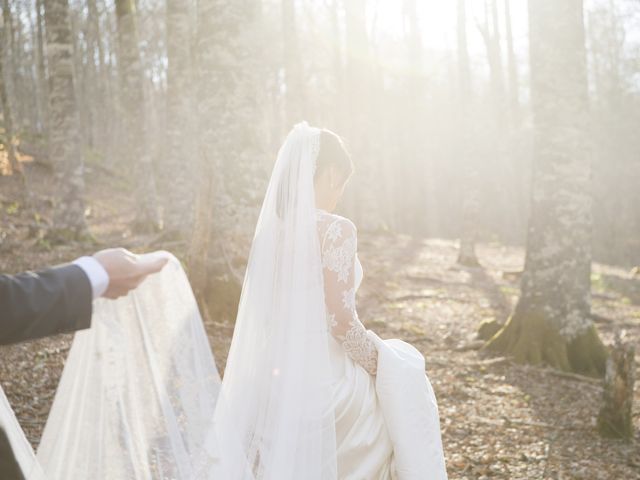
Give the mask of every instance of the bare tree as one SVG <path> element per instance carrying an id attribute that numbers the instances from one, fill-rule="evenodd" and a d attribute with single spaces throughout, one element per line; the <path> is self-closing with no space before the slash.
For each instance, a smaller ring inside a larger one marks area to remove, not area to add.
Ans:
<path id="1" fill-rule="evenodd" d="M 132 166 L 135 173 L 136 211 L 136 218 L 134 224 L 134 228 L 139 231 L 154 231 L 160 227 L 159 212 L 156 193 L 156 186 L 151 158 L 146 143 L 146 129 L 144 79 L 140 56 L 138 41 L 136 10 L 134 0 L 115 0 L 118 32 L 118 61 L 120 80 L 120 110 L 122 114 L 124 141 L 124 165 Z"/>
<path id="2" fill-rule="evenodd" d="M 282 10 L 283 52 L 285 79 L 285 105 L 286 127 L 290 128 L 293 124 L 303 120 L 306 114 L 303 73 L 303 69 L 297 29 L 296 24 L 296 5 L 294 0 L 282 0 L 281 5 Z"/>
<path id="3" fill-rule="evenodd" d="M 591 162 L 588 144 L 588 101 L 585 42 L 582 0 L 537 0 L 529 3 L 530 48 L 532 103 L 534 118 L 534 155 L 532 199 L 525 267 L 519 300 L 511 317 L 502 330 L 489 341 L 487 348 L 512 354 L 517 361 L 535 364 L 544 363 L 560 369 L 598 375 L 603 375 L 607 353 L 590 318 L 590 294 L 592 207 Z"/>
<path id="4" fill-rule="evenodd" d="M 261 146 L 261 118 L 255 81 L 255 61 L 257 21 L 260 7 L 259 0 L 218 0 L 198 3 L 197 56 L 198 122 L 198 162 L 199 182 L 193 233 L 189 249 L 189 267 L 195 292 L 202 292 L 206 285 L 209 272 L 216 272 L 238 280 L 232 267 L 232 249 L 236 243 L 250 240 L 261 189 L 255 182 L 259 178 L 257 165 Z M 213 259 L 208 253 L 212 249 L 217 253 Z"/>
<path id="5" fill-rule="evenodd" d="M 192 121 L 191 70 L 191 45 L 192 41 L 189 0 L 167 0 L 167 56 L 168 60 L 167 79 L 167 114 L 166 127 L 167 141 L 166 158 L 163 164 L 167 192 L 165 206 L 165 228 L 168 232 L 185 233 L 189 230 L 192 218 L 193 188 L 195 159 L 193 146 L 195 125 Z"/>
<path id="6" fill-rule="evenodd" d="M 508 88 L 510 111 L 511 123 L 517 125 L 520 121 L 520 111 L 519 86 L 517 66 L 513 37 L 511 14 L 511 0 L 504 0 L 504 11 L 506 34 L 507 62 L 508 84 Z"/>
<path id="7" fill-rule="evenodd" d="M 55 170 L 57 184 L 55 204 L 54 225 L 50 235 L 55 240 L 64 241 L 70 238 L 83 238 L 87 232 L 84 214 L 84 179 L 83 175 L 84 165 L 81 148 L 78 112 L 74 87 L 73 45 L 69 20 L 69 8 L 67 0 L 48 0 L 45 4 L 45 15 L 49 76 L 49 109 L 50 119 L 49 151 L 52 164 Z"/>
<path id="8" fill-rule="evenodd" d="M 8 46 L 10 45 L 9 40 L 8 29 L 6 25 L 7 14 L 5 13 L 8 8 L 8 1 L 4 0 L 2 7 L 3 13 L 0 25 L 0 104 L 2 108 L 4 127 L 6 140 L 4 142 L 6 148 L 11 169 L 15 173 L 22 173 L 22 170 L 17 160 L 14 144 L 14 140 L 13 119 L 6 81 L 5 80 L 5 71 L 4 66 L 8 56 L 6 51 Z"/>
<path id="9" fill-rule="evenodd" d="M 48 107 L 49 103 L 48 98 L 48 85 L 45 62 L 46 62 L 44 47 L 44 29 L 43 8 L 44 10 L 43 0 L 36 0 L 35 9 L 36 7 L 36 43 L 37 47 L 36 64 L 38 87 L 38 93 L 42 109 L 40 121 L 40 128 L 46 138 L 48 135 L 48 124 L 49 114 Z"/>
<path id="10" fill-rule="evenodd" d="M 479 265 L 475 250 L 477 221 L 480 205 L 478 186 L 479 177 L 476 164 L 477 160 L 470 146 L 471 141 L 470 122 L 469 117 L 471 113 L 472 98 L 471 77 L 467 37 L 467 15 L 466 0 L 457 0 L 457 49 L 458 83 L 458 105 L 459 131 L 461 140 L 456 147 L 456 152 L 462 161 L 460 163 L 463 169 L 461 177 L 463 186 L 462 201 L 462 231 L 458 256 L 458 263 L 465 266 L 475 267 Z"/>

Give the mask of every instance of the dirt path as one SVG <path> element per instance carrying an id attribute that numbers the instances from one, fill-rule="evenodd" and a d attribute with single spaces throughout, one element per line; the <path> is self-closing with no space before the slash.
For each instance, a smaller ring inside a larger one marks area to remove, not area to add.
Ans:
<path id="1" fill-rule="evenodd" d="M 522 269 L 523 250 L 485 244 L 478 249 L 483 269 L 461 269 L 455 266 L 456 251 L 454 242 L 416 239 L 400 235 L 360 234 L 360 255 L 366 277 L 359 293 L 359 313 L 364 322 L 384 338 L 398 337 L 415 344 L 426 356 L 428 373 L 439 400 L 445 450 L 451 479 L 602 479 L 615 480 L 640 479 L 640 388 L 636 388 L 636 437 L 632 443 L 601 439 L 594 430 L 601 394 L 600 383 L 563 378 L 548 369 L 514 365 L 507 360 L 480 356 L 473 346 L 477 324 L 487 318 L 506 319 L 519 290 L 516 280 L 506 273 Z M 38 443 L 70 345 L 71 335 L 0 348 L 0 380 L 32 445 Z M 0 271 L 11 272 L 40 267 L 71 259 L 95 247 L 80 245 L 53 248 L 26 233 L 34 213 L 15 208 L 10 185 L 0 176 Z M 640 345 L 640 280 L 631 280 L 623 270 L 597 265 L 594 270 L 594 313 L 611 320 L 597 325 L 606 343 L 611 343 L 614 327 L 624 326 L 629 339 Z M 147 243 L 150 238 L 132 237 L 127 228 L 130 200 L 126 194 L 113 195 L 112 186 L 89 181 L 92 232 L 103 244 L 135 247 Z M 223 367 L 233 329 L 231 319 L 212 319 L 206 325 L 219 367 Z M 33 207 L 47 213 L 45 188 L 39 194 Z M 180 245 L 168 248 L 180 255 Z"/>

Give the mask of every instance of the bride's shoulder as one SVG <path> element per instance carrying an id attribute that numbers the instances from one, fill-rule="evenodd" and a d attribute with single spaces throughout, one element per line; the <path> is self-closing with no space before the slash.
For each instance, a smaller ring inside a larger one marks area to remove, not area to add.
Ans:
<path id="1" fill-rule="evenodd" d="M 340 231 L 351 235 L 357 235 L 357 227 L 351 220 L 343 216 L 334 213 L 330 213 L 323 210 L 318 210 L 318 218 L 322 229 L 328 231 L 330 230 L 335 231 L 340 230 Z"/>

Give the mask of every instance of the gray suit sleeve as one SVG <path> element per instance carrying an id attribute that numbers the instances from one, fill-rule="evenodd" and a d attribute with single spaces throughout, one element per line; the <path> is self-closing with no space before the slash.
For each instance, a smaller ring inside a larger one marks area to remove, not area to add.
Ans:
<path id="1" fill-rule="evenodd" d="M 0 344 L 8 344 L 36 338 L 88 328 L 91 324 L 92 302 L 92 291 L 89 279 L 82 269 L 75 265 L 67 264 L 37 272 L 28 272 L 13 276 L 0 274 Z"/>

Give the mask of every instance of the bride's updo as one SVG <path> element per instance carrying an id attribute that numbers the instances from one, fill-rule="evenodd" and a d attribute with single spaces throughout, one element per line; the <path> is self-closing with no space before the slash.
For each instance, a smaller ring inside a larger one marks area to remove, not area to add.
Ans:
<path id="1" fill-rule="evenodd" d="M 354 168 L 351 156 L 345 146 L 342 138 L 330 130 L 322 129 L 320 135 L 320 146 L 316 164 L 316 169 L 315 178 L 316 180 L 333 166 L 336 172 L 343 175 L 343 180 L 346 181 L 353 172 Z"/>

